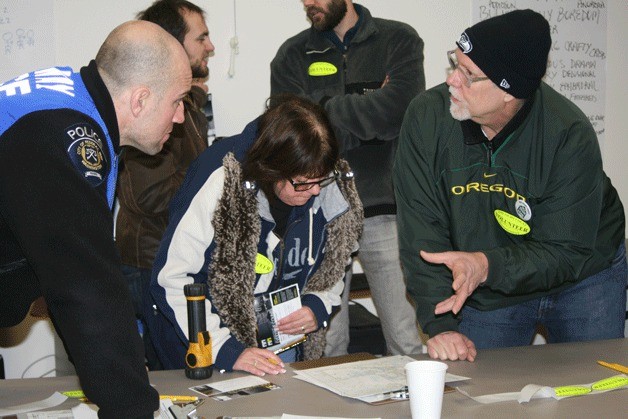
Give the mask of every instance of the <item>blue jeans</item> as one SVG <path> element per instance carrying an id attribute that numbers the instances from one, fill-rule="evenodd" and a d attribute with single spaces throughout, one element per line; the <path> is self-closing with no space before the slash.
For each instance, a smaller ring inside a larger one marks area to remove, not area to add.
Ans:
<path id="1" fill-rule="evenodd" d="M 622 242 L 610 267 L 558 293 L 528 301 L 517 305 L 489 311 L 481 311 L 467 306 L 463 308 L 459 331 L 473 341 L 478 349 L 530 345 L 539 324 L 546 328 L 548 343 L 585 341 L 618 338 L 624 338 L 626 307 L 626 285 L 628 273 L 625 244 Z"/>
<path id="2" fill-rule="evenodd" d="M 422 353 L 422 344 L 419 336 L 415 308 L 407 299 L 405 281 L 400 262 L 396 219 L 396 215 L 380 215 L 364 219 L 363 233 L 359 242 L 358 256 L 369 286 L 374 305 L 381 323 L 388 353 L 395 355 Z M 324 356 L 336 356 L 346 354 L 349 343 L 349 328 L 348 301 L 350 289 L 351 271 L 346 276 L 340 311 L 335 314 L 331 321 L 326 336 L 327 343 Z"/>

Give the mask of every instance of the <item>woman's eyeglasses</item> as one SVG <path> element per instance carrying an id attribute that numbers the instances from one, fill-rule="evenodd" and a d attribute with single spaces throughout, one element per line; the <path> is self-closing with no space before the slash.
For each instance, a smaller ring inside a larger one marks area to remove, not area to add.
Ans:
<path id="1" fill-rule="evenodd" d="M 340 177 L 340 173 L 336 170 L 334 170 L 333 175 L 330 176 L 317 181 L 305 182 L 295 182 L 294 180 L 290 180 L 290 182 L 293 187 L 295 191 L 300 192 L 309 190 L 317 185 L 321 188 L 325 187 L 331 184 Z"/>

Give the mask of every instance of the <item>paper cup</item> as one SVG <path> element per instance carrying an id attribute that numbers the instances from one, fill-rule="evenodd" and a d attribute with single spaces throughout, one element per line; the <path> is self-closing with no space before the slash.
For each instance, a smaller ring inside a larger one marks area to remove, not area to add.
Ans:
<path id="1" fill-rule="evenodd" d="M 428 360 L 426 361 L 416 361 L 406 364 L 405 368 L 408 386 L 412 419 L 440 419 L 444 389 L 445 376 L 448 365 L 442 362 Z"/>

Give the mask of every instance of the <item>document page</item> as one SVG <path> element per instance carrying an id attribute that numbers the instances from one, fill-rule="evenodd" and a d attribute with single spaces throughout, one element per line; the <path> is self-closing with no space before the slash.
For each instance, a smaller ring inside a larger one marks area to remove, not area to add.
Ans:
<path id="1" fill-rule="evenodd" d="M 256 297 L 254 305 L 257 321 L 257 338 L 259 346 L 278 353 L 305 339 L 305 334 L 292 335 L 280 333 L 277 329 L 277 322 L 302 307 L 298 286 L 295 284 L 290 286 L 282 288 L 269 294 Z"/>
<path id="2" fill-rule="evenodd" d="M 369 360 L 352 362 L 348 363 L 296 371 L 296 378 L 327 389 L 341 396 L 369 400 L 369 396 L 375 396 L 399 391 L 404 389 L 407 384 L 404 366 L 416 359 L 406 356 L 397 355 Z M 458 381 L 468 379 L 467 377 L 461 377 L 447 374 L 446 382 Z"/>
<path id="3" fill-rule="evenodd" d="M 298 286 L 295 284 L 289 287 L 283 288 L 274 292 L 270 293 L 271 300 L 275 321 L 278 321 L 283 318 L 302 307 L 299 293 Z M 294 335 L 285 334 L 280 332 L 278 334 L 281 345 L 285 345 L 292 342 L 302 339 L 303 335 L 304 334 Z"/>

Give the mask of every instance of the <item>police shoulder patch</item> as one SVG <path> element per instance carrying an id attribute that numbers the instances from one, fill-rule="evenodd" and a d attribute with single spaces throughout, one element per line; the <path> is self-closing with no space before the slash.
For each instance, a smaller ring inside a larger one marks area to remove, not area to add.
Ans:
<path id="1" fill-rule="evenodd" d="M 69 127 L 65 129 L 69 144 L 67 151 L 69 158 L 77 169 L 93 186 L 97 186 L 106 180 L 109 168 L 109 164 L 102 140 L 97 132 L 90 123 L 84 122 Z"/>

